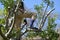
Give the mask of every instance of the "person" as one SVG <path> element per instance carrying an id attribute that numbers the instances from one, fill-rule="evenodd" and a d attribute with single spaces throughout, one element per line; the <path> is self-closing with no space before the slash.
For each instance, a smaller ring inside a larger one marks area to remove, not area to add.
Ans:
<path id="1" fill-rule="evenodd" d="M 33 16 L 32 14 L 31 21 L 30 28 L 33 29 L 37 29 L 38 30 L 37 26 L 36 28 L 37 21 L 36 23 L 37 15 L 35 13 Z M 35 24 L 34 25 L 34 23 L 35 23 Z"/>
<path id="2" fill-rule="evenodd" d="M 35 13 L 34 16 L 33 14 L 31 18 L 25 18 L 24 21 L 24 25 L 26 25 L 26 24 L 30 26 L 31 29 L 37 29 L 38 30 L 37 26 L 36 28 L 37 24 L 36 26 L 37 22 L 36 19 L 37 21 L 37 15 Z"/>

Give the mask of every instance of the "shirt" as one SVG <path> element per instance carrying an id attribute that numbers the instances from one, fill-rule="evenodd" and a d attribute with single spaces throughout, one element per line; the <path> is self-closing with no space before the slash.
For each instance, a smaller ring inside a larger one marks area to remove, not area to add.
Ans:
<path id="1" fill-rule="evenodd" d="M 38 19 L 35 19 L 33 23 L 33 27 L 39 28 L 38 27 Z M 27 25 L 30 26 L 32 22 L 32 19 L 30 18 L 26 18 L 27 21 Z"/>

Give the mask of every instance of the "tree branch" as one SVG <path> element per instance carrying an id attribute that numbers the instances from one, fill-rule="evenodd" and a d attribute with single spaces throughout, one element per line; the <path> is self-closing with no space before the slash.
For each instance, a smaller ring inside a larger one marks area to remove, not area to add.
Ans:
<path id="1" fill-rule="evenodd" d="M 40 29 L 43 27 L 48 16 L 49 16 L 51 12 L 55 10 L 55 8 L 54 8 L 50 10 L 45 17 L 45 18 L 42 23 L 41 25 L 43 26 L 40 26 Z"/>
<path id="2" fill-rule="evenodd" d="M 12 25 L 14 25 L 14 21 L 13 21 L 11 26 L 9 30 L 5 35 L 7 37 L 11 32 L 14 26 Z"/>
<path id="3" fill-rule="evenodd" d="M 43 20 L 46 14 L 47 9 L 49 5 L 47 4 L 46 8 L 43 15 L 42 20 Z"/>
<path id="4" fill-rule="evenodd" d="M 4 35 L 8 37 L 10 34 L 14 26 L 16 18 L 16 14 L 18 7 L 20 0 L 19 0 L 17 4 L 17 6 L 14 12 L 15 14 L 14 15 L 14 19 L 12 24 L 9 30 L 9 31 Z"/>
<path id="5" fill-rule="evenodd" d="M 41 23 L 40 24 L 40 28 L 42 24 L 45 16 L 46 14 L 47 9 L 49 5 L 47 3 L 47 5 L 43 14 Z"/>

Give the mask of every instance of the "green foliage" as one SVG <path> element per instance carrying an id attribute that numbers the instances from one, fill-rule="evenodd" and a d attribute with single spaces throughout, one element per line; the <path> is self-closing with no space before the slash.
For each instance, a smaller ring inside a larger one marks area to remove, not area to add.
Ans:
<path id="1" fill-rule="evenodd" d="M 48 17 L 48 25 L 47 29 L 50 29 L 56 27 L 57 24 L 53 23 L 55 22 L 55 18 L 52 18 Z"/>
<path id="2" fill-rule="evenodd" d="M 4 24 L 5 23 L 5 19 L 0 19 L 0 24 Z"/>
<path id="3" fill-rule="evenodd" d="M 0 0 L 0 2 L 4 7 L 4 11 L 3 9 L 5 16 L 7 15 L 9 11 L 9 10 L 8 8 L 9 6 L 11 11 L 14 5 L 14 0 Z"/>
<path id="4" fill-rule="evenodd" d="M 51 7 L 52 9 L 54 6 L 54 2 L 50 0 L 43 0 L 43 4 L 44 3 Z"/>
<path id="5" fill-rule="evenodd" d="M 4 14 L 5 16 L 4 11 L 5 10 L 1 10 L 0 8 L 0 24 L 5 25 L 5 21 Z M 5 35 L 6 31 L 6 30 L 4 26 L 3 27 L 2 25 L 1 30 Z"/>
<path id="6" fill-rule="evenodd" d="M 40 24 L 40 21 L 43 15 L 44 5 L 42 2 L 40 5 L 35 5 L 35 8 L 34 8 L 37 12 L 38 17 L 37 15 L 37 17 L 39 21 Z"/>
<path id="7" fill-rule="evenodd" d="M 0 9 L 0 16 L 4 14 L 3 12 L 4 11 Z"/>
<path id="8" fill-rule="evenodd" d="M 3 27 L 5 26 L 1 27 L 1 30 L 4 35 L 7 31 L 5 27 Z"/>
<path id="9" fill-rule="evenodd" d="M 37 33 L 35 32 L 28 32 L 27 37 L 32 38 L 37 36 Z"/>
<path id="10" fill-rule="evenodd" d="M 0 24 L 5 25 L 5 19 L 3 18 L 0 19 Z M 1 28 L 2 33 L 6 34 L 4 33 L 6 33 L 6 29 L 3 25 Z"/>
<path id="11" fill-rule="evenodd" d="M 47 29 L 42 32 L 40 36 L 46 39 L 48 36 L 48 39 L 53 40 L 58 40 L 56 39 L 60 36 L 59 35 L 56 31 L 55 33 L 54 27 L 55 29 L 57 24 L 55 24 L 55 18 L 50 18 L 49 16 L 48 21 Z M 42 34 L 43 34 L 43 35 L 42 36 Z"/>
<path id="12" fill-rule="evenodd" d="M 35 8 L 33 9 L 37 9 L 35 10 L 39 13 L 43 10 L 44 6 L 42 2 L 39 7 L 39 5 L 35 5 Z"/>
<path id="13" fill-rule="evenodd" d="M 50 4 L 50 0 L 43 0 L 43 2 L 49 5 Z"/>
<path id="14" fill-rule="evenodd" d="M 1 5 L 5 5 L 4 6 L 8 11 L 8 7 L 12 8 L 14 3 L 14 0 L 0 0 L 0 2 L 3 4 Z"/>
<path id="15" fill-rule="evenodd" d="M 47 29 L 46 29 L 41 32 L 33 32 L 33 31 L 28 33 L 28 37 L 34 37 L 39 36 L 46 40 L 46 39 L 51 40 L 57 40 L 59 36 L 59 35 L 56 31 L 55 33 L 54 27 L 55 29 L 57 24 L 55 24 L 55 18 L 52 18 L 48 17 L 48 22 Z"/>

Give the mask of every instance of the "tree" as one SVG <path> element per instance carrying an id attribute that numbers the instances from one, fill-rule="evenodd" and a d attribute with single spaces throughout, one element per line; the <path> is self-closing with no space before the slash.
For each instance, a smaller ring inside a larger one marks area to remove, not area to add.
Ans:
<path id="1" fill-rule="evenodd" d="M 19 11 L 20 13 L 21 20 L 20 20 L 20 26 L 21 26 L 21 22 L 23 18 L 23 16 L 25 17 L 29 17 L 30 18 L 32 16 L 32 14 L 28 14 L 28 12 L 26 14 L 21 11 L 20 7 L 21 5 L 18 4 L 21 4 L 21 2 L 22 0 L 0 0 L 1 3 L 2 3 L 2 5 L 4 5 L 4 11 L 6 16 L 7 16 L 5 17 L 6 19 L 4 21 L 5 22 L 5 28 L 3 24 L 0 25 L 0 35 L 3 37 L 4 40 L 9 40 L 10 38 L 16 38 L 17 40 L 21 40 L 21 38 L 25 33 L 30 32 L 30 30 L 26 30 L 23 34 L 21 31 L 24 27 L 23 27 L 22 28 L 20 27 L 20 29 L 17 30 L 15 30 L 14 26 L 15 27 L 16 17 L 17 17 Z M 40 16 L 40 18 L 41 20 L 38 21 L 40 22 L 39 24 L 40 26 L 39 26 L 39 29 L 37 30 L 37 32 L 41 32 L 42 33 L 42 30 L 41 30 L 44 25 L 45 24 L 46 20 L 50 14 L 50 13 L 55 10 L 55 8 L 52 8 L 50 11 L 47 12 L 47 8 L 48 8 L 48 6 L 50 6 L 53 7 L 53 5 L 51 5 L 53 2 L 49 0 L 43 0 L 43 3 L 41 4 L 41 6 L 37 6 L 35 8 L 37 10 L 37 15 L 38 13 L 42 13 L 44 15 Z M 44 10 L 44 7 L 43 6 L 44 6 L 43 3 L 47 4 L 47 6 L 46 9 Z M 9 25 L 9 19 L 12 18 L 10 25 Z M 32 31 L 36 31 L 36 30 L 33 29 Z M 5 32 L 1 31 L 4 30 Z M 38 34 L 35 34 L 34 36 Z M 23 15 L 21 16 L 21 15 Z M 4 28 L 2 29 L 2 28 Z M 17 35 L 17 34 L 19 34 Z M 15 5 L 16 4 L 16 5 Z M 44 11 L 43 10 L 44 10 Z M 43 13 L 42 13 L 43 12 Z M 2 21 L 2 20 L 1 20 Z M 40 21 L 41 21 L 41 22 Z"/>
<path id="2" fill-rule="evenodd" d="M 57 24 L 55 24 L 55 18 L 53 17 L 54 18 L 48 17 L 48 22 L 47 29 L 46 29 L 41 32 L 36 31 L 38 32 L 30 31 L 32 32 L 28 33 L 28 37 L 32 37 L 31 38 L 38 36 L 42 37 L 43 40 L 57 40 L 59 36 L 59 34 L 54 30 Z"/>

